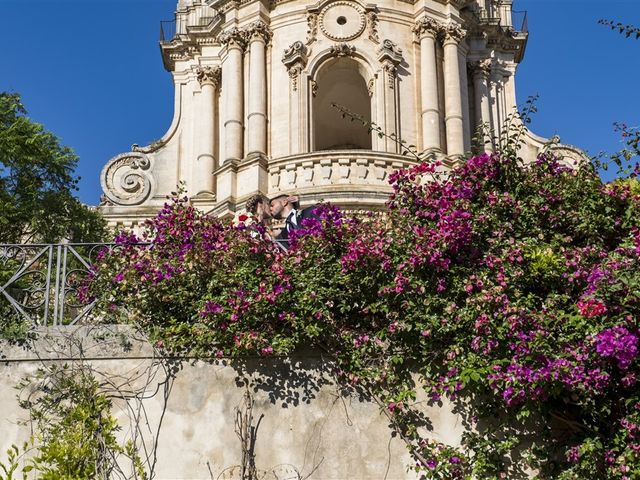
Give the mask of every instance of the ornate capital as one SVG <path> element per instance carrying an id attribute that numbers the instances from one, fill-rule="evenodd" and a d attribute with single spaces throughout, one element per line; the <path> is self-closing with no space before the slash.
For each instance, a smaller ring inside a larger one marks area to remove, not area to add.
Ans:
<path id="1" fill-rule="evenodd" d="M 219 42 L 229 48 L 236 47 L 244 50 L 246 44 L 245 33 L 236 27 L 230 29 L 221 33 L 219 37 Z"/>
<path id="2" fill-rule="evenodd" d="M 469 67 L 474 76 L 488 77 L 491 71 L 492 65 L 492 59 L 484 59 L 469 63 Z"/>
<path id="3" fill-rule="evenodd" d="M 246 40 L 249 42 L 257 40 L 261 40 L 268 43 L 272 36 L 272 32 L 267 24 L 261 20 L 257 20 L 248 25 L 243 31 L 246 36 Z"/>
<path id="4" fill-rule="evenodd" d="M 298 78 L 307 63 L 307 48 L 302 41 L 298 41 L 290 45 L 288 49 L 285 50 L 282 60 L 283 63 L 287 69 L 292 82 L 293 90 L 296 91 L 298 84 Z"/>
<path id="5" fill-rule="evenodd" d="M 355 47 L 350 45 L 346 43 L 339 43 L 330 47 L 330 52 L 332 56 L 341 57 L 349 56 L 353 56 L 355 52 Z"/>
<path id="6" fill-rule="evenodd" d="M 215 89 L 220 85 L 221 75 L 221 67 L 217 66 L 205 66 L 197 69 L 196 71 L 197 79 L 201 86 L 206 85 L 213 85 Z"/>
<path id="7" fill-rule="evenodd" d="M 430 35 L 436 38 L 443 32 L 444 26 L 439 22 L 429 17 L 424 17 L 416 22 L 413 28 L 414 33 L 419 37 L 426 35 Z"/>
<path id="8" fill-rule="evenodd" d="M 454 23 L 450 23 L 444 27 L 444 35 L 445 41 L 452 41 L 456 43 L 460 43 L 465 37 L 468 32 L 459 25 L 460 24 Z"/>

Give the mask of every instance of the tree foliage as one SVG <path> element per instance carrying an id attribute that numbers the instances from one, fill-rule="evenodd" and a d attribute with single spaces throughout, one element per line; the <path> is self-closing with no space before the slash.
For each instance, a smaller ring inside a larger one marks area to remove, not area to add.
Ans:
<path id="1" fill-rule="evenodd" d="M 79 159 L 69 147 L 62 146 L 54 134 L 45 130 L 43 126 L 29 119 L 17 93 L 0 93 L 0 243 L 41 242 L 54 242 L 65 239 L 75 242 L 96 241 L 104 238 L 105 224 L 99 214 L 83 205 L 72 193 L 77 189 L 78 178 L 73 173 Z"/>

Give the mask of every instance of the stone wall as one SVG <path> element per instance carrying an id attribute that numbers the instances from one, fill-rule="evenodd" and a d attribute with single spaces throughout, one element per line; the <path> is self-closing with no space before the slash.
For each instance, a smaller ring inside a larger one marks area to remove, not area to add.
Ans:
<path id="1" fill-rule="evenodd" d="M 159 357 L 148 343 L 128 330 L 113 328 L 92 329 L 77 327 L 45 332 L 29 348 L 0 344 L 0 459 L 12 443 L 19 443 L 29 437 L 29 428 L 17 422 L 28 419 L 28 412 L 19 408 L 14 387 L 21 379 L 34 373 L 37 368 L 51 362 L 80 362 L 93 368 L 97 377 L 115 397 L 126 396 L 128 400 L 115 401 L 114 410 L 122 427 L 122 439 L 136 435 L 132 425 L 136 417 L 141 436 L 138 442 L 143 458 L 151 462 L 157 459 L 154 471 L 157 479 L 240 479 L 238 466 L 241 462 L 241 443 L 235 428 L 237 411 L 246 413 L 245 396 L 248 390 L 254 402 L 253 415 L 256 467 L 269 479 L 392 479 L 415 478 L 415 474 L 407 471 L 411 459 L 402 441 L 392 435 L 388 419 L 375 402 L 362 393 L 341 391 L 331 378 L 331 365 L 322 355 L 313 352 L 285 359 L 246 358 L 238 361 L 218 360 L 210 362 Z M 425 407 L 433 438 L 453 445 L 458 444 L 463 429 L 459 418 L 446 403 L 440 407 Z"/>

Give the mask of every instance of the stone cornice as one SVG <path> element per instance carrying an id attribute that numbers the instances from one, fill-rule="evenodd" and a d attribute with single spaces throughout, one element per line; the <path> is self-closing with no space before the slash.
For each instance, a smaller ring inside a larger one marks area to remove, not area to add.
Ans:
<path id="1" fill-rule="evenodd" d="M 445 5 L 451 5 L 456 8 L 459 9 L 471 4 L 476 0 L 434 0 L 438 3 Z"/>
<path id="2" fill-rule="evenodd" d="M 193 59 L 196 55 L 201 53 L 201 47 L 195 40 L 185 36 L 187 38 L 179 38 L 177 37 L 168 42 L 161 42 L 160 47 L 164 66 L 166 70 L 171 71 L 175 70 L 175 62 L 178 61 Z"/>

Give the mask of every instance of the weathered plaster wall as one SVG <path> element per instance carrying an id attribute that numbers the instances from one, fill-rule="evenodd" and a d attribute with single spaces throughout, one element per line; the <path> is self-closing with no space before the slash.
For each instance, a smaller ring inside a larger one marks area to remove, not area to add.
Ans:
<path id="1" fill-rule="evenodd" d="M 228 469 L 241 462 L 241 444 L 234 430 L 236 409 L 242 406 L 245 389 L 243 384 L 248 378 L 255 403 L 253 411 L 254 424 L 257 428 L 255 452 L 257 469 L 272 472 L 267 478 L 358 479 L 391 479 L 416 478 L 407 468 L 411 461 L 401 440 L 392 437 L 387 418 L 375 403 L 355 393 L 342 393 L 331 379 L 331 365 L 319 355 L 314 353 L 286 359 L 227 361 L 212 362 L 159 359 L 149 344 L 132 338 L 132 333 L 108 328 L 109 333 L 81 328 L 46 335 L 37 341 L 32 349 L 0 345 L 0 453 L 29 437 L 29 427 L 19 425 L 18 420 L 26 420 L 29 414 L 18 407 L 14 385 L 47 362 L 80 357 L 94 369 L 98 378 L 109 382 L 113 390 L 141 397 L 141 426 L 147 451 L 152 452 L 155 438 L 157 445 L 156 479 L 184 479 L 237 478 L 237 472 Z M 461 421 L 446 404 L 442 407 L 425 408 L 425 412 L 433 424 L 432 437 L 447 443 L 458 444 L 462 430 Z M 131 438 L 130 417 L 139 404 L 133 399 L 115 405 L 114 409 L 123 428 L 122 437 Z"/>

